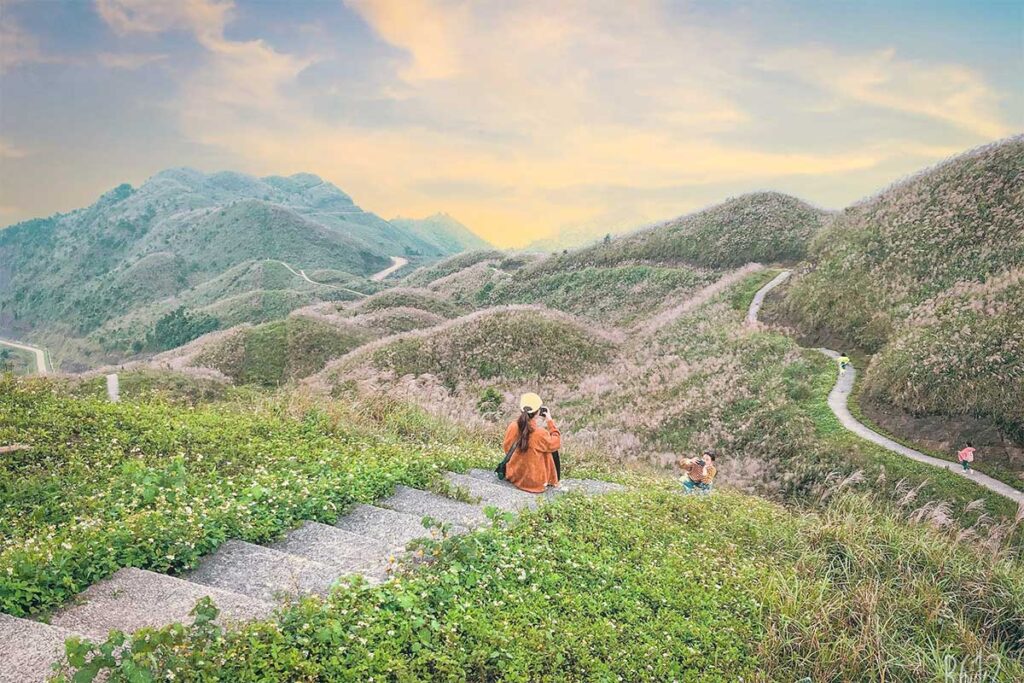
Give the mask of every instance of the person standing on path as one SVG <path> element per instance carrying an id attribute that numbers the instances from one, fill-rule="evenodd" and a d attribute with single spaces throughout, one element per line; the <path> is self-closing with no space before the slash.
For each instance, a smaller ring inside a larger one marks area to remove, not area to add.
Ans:
<path id="1" fill-rule="evenodd" d="M 560 433 L 547 408 L 543 407 L 540 397 L 534 393 L 528 393 L 521 396 L 519 417 L 508 426 L 503 443 L 503 451 L 512 453 L 506 465 L 506 480 L 522 490 L 533 493 L 543 493 L 547 486 L 559 487 L 559 477 L 552 454 L 561 448 Z"/>
<path id="2" fill-rule="evenodd" d="M 846 354 L 841 352 L 836 360 L 839 365 L 841 375 L 845 375 L 847 368 L 851 365 L 851 360 Z"/>
<path id="3" fill-rule="evenodd" d="M 957 455 L 958 460 L 961 464 L 964 472 L 971 472 L 971 464 L 974 460 L 975 449 L 970 442 L 966 442 L 966 447 L 959 451 Z"/>

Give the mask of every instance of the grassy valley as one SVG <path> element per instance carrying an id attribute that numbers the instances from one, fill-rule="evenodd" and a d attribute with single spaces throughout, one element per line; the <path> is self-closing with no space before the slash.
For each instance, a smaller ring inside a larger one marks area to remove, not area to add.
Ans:
<path id="1" fill-rule="evenodd" d="M 119 360 L 133 354 L 169 347 L 152 339 L 157 322 L 181 309 L 198 317 L 209 316 L 215 329 L 282 318 L 296 308 L 319 301 L 356 298 L 377 288 L 365 278 L 389 266 L 394 255 L 422 264 L 483 243 L 452 219 L 428 221 L 429 226 L 397 226 L 359 208 L 344 192 L 312 175 L 258 178 L 234 173 L 204 174 L 187 168 L 161 172 L 136 189 L 125 184 L 107 193 L 90 207 L 5 228 L 0 233 L 0 332 L 51 347 L 57 362 L 69 370 Z"/>

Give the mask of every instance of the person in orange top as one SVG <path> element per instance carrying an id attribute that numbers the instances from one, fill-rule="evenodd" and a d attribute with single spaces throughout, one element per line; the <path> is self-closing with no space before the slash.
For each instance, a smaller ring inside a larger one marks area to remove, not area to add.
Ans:
<path id="1" fill-rule="evenodd" d="M 558 487 L 559 480 L 552 453 L 559 450 L 561 445 L 560 432 L 545 407 L 542 411 L 542 401 L 537 394 L 529 393 L 522 396 L 520 402 L 520 415 L 507 428 L 503 444 L 504 452 L 515 449 L 506 466 L 506 480 L 522 490 L 533 493 L 543 493 L 548 485 Z"/>

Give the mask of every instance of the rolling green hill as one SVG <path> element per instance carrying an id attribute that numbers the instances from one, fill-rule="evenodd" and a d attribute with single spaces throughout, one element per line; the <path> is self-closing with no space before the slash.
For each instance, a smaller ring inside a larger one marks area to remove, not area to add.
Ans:
<path id="1" fill-rule="evenodd" d="M 437 250 L 447 253 L 451 253 L 492 248 L 488 242 L 474 233 L 457 220 L 445 213 L 438 213 L 422 219 L 416 219 L 397 217 L 390 220 L 391 224 L 405 229 L 422 239 L 436 246 Z"/>
<path id="2" fill-rule="evenodd" d="M 708 268 L 723 268 L 739 266 L 749 262 L 797 261 L 804 256 L 809 242 L 828 220 L 828 214 L 793 197 L 775 192 L 761 192 L 738 197 L 701 211 L 683 216 L 663 224 L 596 243 L 590 246 L 548 259 L 543 267 L 548 270 L 567 270 L 596 266 L 602 267 L 638 264 L 674 264 L 683 263 Z"/>
<path id="3" fill-rule="evenodd" d="M 792 197 L 776 193 L 758 193 L 743 196 L 663 224 L 534 261 L 513 272 L 509 277 L 483 279 L 475 298 L 478 305 L 542 303 L 553 308 L 606 323 L 628 324 L 651 314 L 668 300 L 681 300 L 717 279 L 727 270 L 755 261 L 768 262 L 799 259 L 805 254 L 808 243 L 828 219 L 828 215 Z"/>
<path id="4" fill-rule="evenodd" d="M 303 378 L 323 368 L 326 363 L 377 337 L 372 331 L 357 325 L 331 323 L 299 315 L 294 316 L 254 326 L 243 325 L 208 343 L 198 340 L 202 347 L 191 359 L 190 365 L 215 369 L 238 383 L 275 386 L 290 380 Z"/>
<path id="5" fill-rule="evenodd" d="M 339 365 L 329 366 L 326 372 L 329 382 L 344 382 L 346 371 L 373 367 L 400 377 L 430 375 L 451 388 L 484 380 L 518 381 L 575 377 L 609 359 L 614 343 L 605 335 L 566 315 L 538 307 L 521 306 L 486 309 L 450 321 L 441 325 L 383 339 L 352 354 Z"/>
<path id="6" fill-rule="evenodd" d="M 346 193 L 312 175 L 258 178 L 235 173 L 205 174 L 188 169 L 171 169 L 155 175 L 137 188 L 121 184 L 89 207 L 0 229 L 0 333 L 50 344 L 69 368 L 122 358 L 146 346 L 145 337 L 157 320 L 184 305 L 192 312 L 208 308 L 223 327 L 243 321 L 260 322 L 316 300 L 350 298 L 343 288 L 365 291 L 365 277 L 390 265 L 390 256 L 402 255 L 417 263 L 438 259 L 475 242 L 460 224 L 439 219 L 409 228 L 390 223 L 359 208 Z M 296 271 L 318 274 L 332 287 L 316 287 Z M 272 269 L 259 264 L 269 259 L 289 264 Z"/>
<path id="7" fill-rule="evenodd" d="M 1024 135 L 971 151 L 897 184 L 841 213 L 832 227 L 815 241 L 807 272 L 797 275 L 780 307 L 788 319 L 810 335 L 837 337 L 851 347 L 875 354 L 865 381 L 871 396 L 915 414 L 970 415 L 992 419 L 1020 441 L 1024 438 L 1024 321 L 1020 273 L 1024 265 Z"/>

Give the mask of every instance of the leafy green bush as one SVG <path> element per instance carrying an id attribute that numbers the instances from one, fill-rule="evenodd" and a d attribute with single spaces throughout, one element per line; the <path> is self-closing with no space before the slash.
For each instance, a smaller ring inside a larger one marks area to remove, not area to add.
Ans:
<path id="1" fill-rule="evenodd" d="M 501 392 L 496 388 L 492 386 L 485 389 L 481 394 L 477 406 L 478 412 L 483 416 L 488 416 L 497 415 L 500 411 L 504 398 Z"/>

